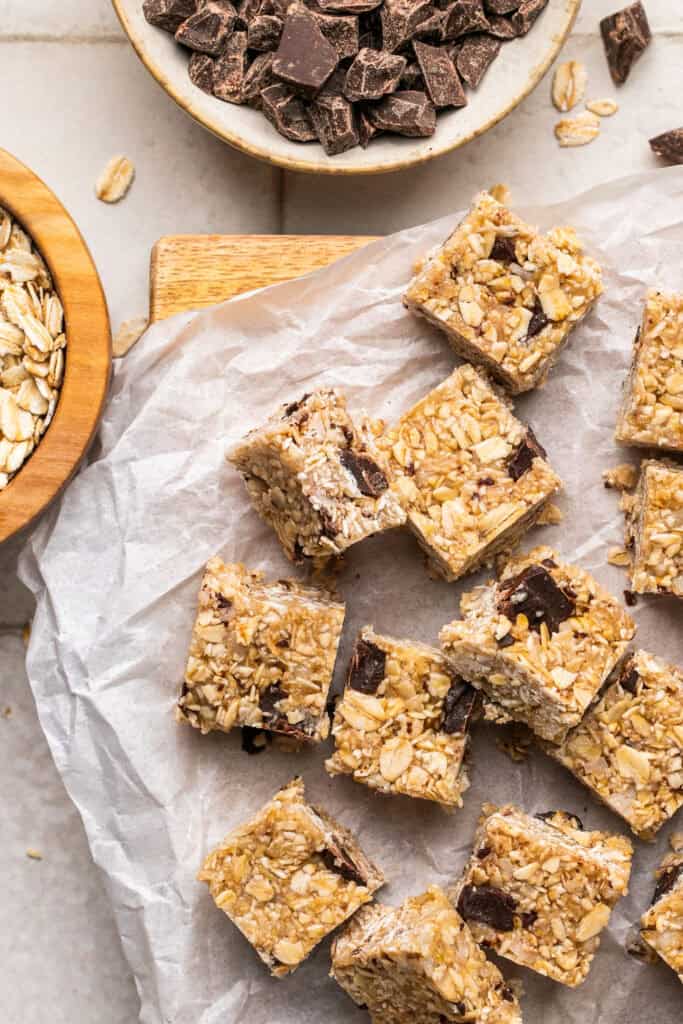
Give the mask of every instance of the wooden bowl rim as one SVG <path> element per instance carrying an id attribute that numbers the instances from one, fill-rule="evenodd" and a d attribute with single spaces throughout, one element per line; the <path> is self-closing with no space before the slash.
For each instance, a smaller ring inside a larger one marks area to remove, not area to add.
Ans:
<path id="1" fill-rule="evenodd" d="M 106 301 L 98 273 L 88 248 L 74 221 L 48 186 L 30 169 L 6 151 L 0 149 L 0 203 L 30 236 L 48 267 L 64 309 L 67 340 L 64 379 L 53 421 L 30 458 L 0 495 L 0 544 L 29 525 L 57 496 L 75 473 L 95 434 L 106 400 L 111 372 L 111 332 Z M 87 403 L 83 399 L 84 392 L 89 395 Z"/>
<path id="2" fill-rule="evenodd" d="M 524 87 L 500 110 L 475 129 L 463 136 L 441 144 L 433 144 L 420 153 L 413 153 L 410 157 L 364 166 L 349 166 L 327 162 L 315 162 L 315 158 L 301 160 L 273 153 L 260 145 L 251 143 L 241 135 L 227 130 L 218 120 L 205 115 L 195 104 L 186 101 L 166 73 L 162 64 L 153 59 L 145 46 L 142 36 L 136 32 L 122 0 L 112 0 L 112 4 L 124 31 L 142 63 L 177 105 L 218 138 L 250 156 L 286 170 L 302 173 L 330 175 L 373 175 L 394 172 L 421 165 L 457 149 L 482 135 L 506 118 L 538 85 L 558 55 L 572 30 L 581 7 L 582 0 L 564 0 L 567 6 L 567 19 L 564 29 L 555 36 L 544 59 L 532 67 Z"/>

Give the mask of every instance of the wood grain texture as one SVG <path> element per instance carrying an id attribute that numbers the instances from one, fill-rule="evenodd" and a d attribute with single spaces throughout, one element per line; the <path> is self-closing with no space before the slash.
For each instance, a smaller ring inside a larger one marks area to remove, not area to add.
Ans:
<path id="1" fill-rule="evenodd" d="M 54 419 L 33 455 L 0 496 L 0 543 L 31 523 L 58 494 L 75 472 L 93 437 L 106 399 L 111 371 L 111 336 L 106 302 L 95 266 L 83 239 L 73 221 L 55 196 L 35 174 L 5 151 L 0 150 L 0 202 L 30 235 L 48 266 L 64 308 L 67 340 L 64 382 Z"/>
<path id="2" fill-rule="evenodd" d="M 197 236 L 165 236 L 154 247 L 151 259 L 150 286 L 150 320 L 154 322 L 178 313 L 215 304 L 252 289 L 283 282 L 325 266 L 370 242 L 374 238 L 363 236 L 213 235 Z"/>

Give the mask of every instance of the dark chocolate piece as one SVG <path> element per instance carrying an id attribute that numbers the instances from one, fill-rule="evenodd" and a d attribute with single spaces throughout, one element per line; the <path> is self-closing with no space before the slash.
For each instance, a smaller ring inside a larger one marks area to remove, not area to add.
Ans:
<path id="1" fill-rule="evenodd" d="M 286 693 L 277 682 L 265 688 L 261 693 L 259 699 L 259 707 L 265 719 L 268 718 L 278 717 L 278 712 L 276 706 L 279 702 L 287 697 Z"/>
<path id="2" fill-rule="evenodd" d="M 435 45 L 443 43 L 445 39 L 445 33 L 448 14 L 447 10 L 441 10 L 435 9 L 431 15 L 419 24 L 413 34 L 413 41 L 418 40 Z"/>
<path id="3" fill-rule="evenodd" d="M 273 53 L 262 53 L 257 55 L 246 71 L 243 82 L 242 95 L 245 102 L 257 108 L 261 108 L 261 95 L 262 91 L 277 82 L 272 70 Z"/>
<path id="4" fill-rule="evenodd" d="M 457 908 L 464 920 L 468 921 L 472 920 L 490 927 L 497 931 L 508 932 L 514 930 L 514 913 L 516 906 L 515 901 L 511 895 L 493 886 L 485 885 L 478 886 L 466 885 L 460 895 Z"/>
<path id="5" fill-rule="evenodd" d="M 235 26 L 238 14 L 231 3 L 219 3 L 209 0 L 200 9 L 181 24 L 175 34 L 176 41 L 195 52 L 217 57 L 221 54 L 228 38 Z"/>
<path id="6" fill-rule="evenodd" d="M 403 89 L 410 90 L 416 89 L 420 91 L 425 91 L 425 86 L 421 71 L 417 62 L 412 62 L 407 65 L 401 77 L 399 87 Z"/>
<path id="7" fill-rule="evenodd" d="M 630 607 L 635 607 L 638 603 L 638 599 L 636 594 L 632 591 L 626 588 L 623 592 L 626 605 Z"/>
<path id="8" fill-rule="evenodd" d="M 264 0 L 240 0 L 236 6 L 238 17 L 236 28 L 240 31 L 246 31 L 249 23 L 261 10 L 264 5 Z"/>
<path id="9" fill-rule="evenodd" d="M 490 35 L 503 41 L 508 41 L 516 39 L 519 34 L 513 23 L 511 18 L 503 16 L 490 16 L 488 32 Z"/>
<path id="10" fill-rule="evenodd" d="M 527 340 L 536 336 L 548 325 L 549 321 L 543 310 L 542 304 L 537 296 L 533 309 L 526 336 Z"/>
<path id="11" fill-rule="evenodd" d="M 356 452 L 351 449 L 343 449 L 340 453 L 340 460 L 345 469 L 353 476 L 362 495 L 377 498 L 388 488 L 388 481 L 383 471 L 369 456 Z"/>
<path id="12" fill-rule="evenodd" d="M 394 53 L 411 40 L 419 26 L 427 20 L 433 12 L 430 0 L 385 0 L 379 13 L 381 28 L 381 44 L 383 49 Z"/>
<path id="13" fill-rule="evenodd" d="M 379 130 L 372 122 L 365 111 L 361 108 L 358 117 L 358 122 L 359 140 L 360 144 L 363 149 L 367 148 L 372 138 L 379 134 Z"/>
<path id="14" fill-rule="evenodd" d="M 462 679 L 455 677 L 444 700 L 443 709 L 443 716 L 439 730 L 449 735 L 462 733 L 466 732 L 473 714 L 478 696 L 477 691 Z"/>
<path id="15" fill-rule="evenodd" d="M 651 33 L 646 13 L 642 3 L 637 2 L 601 20 L 600 27 L 609 69 L 615 84 L 623 84 L 628 78 L 633 66 L 651 41 Z"/>
<path id="16" fill-rule="evenodd" d="M 269 731 L 248 726 L 244 726 L 241 730 L 242 735 L 241 740 L 241 749 L 249 755 L 257 755 L 264 752 L 272 741 L 272 737 Z"/>
<path id="17" fill-rule="evenodd" d="M 146 0 L 143 4 L 143 13 L 147 21 L 152 25 L 174 34 L 183 22 L 197 11 L 197 0 Z"/>
<path id="18" fill-rule="evenodd" d="M 210 95 L 213 95 L 214 79 L 214 72 L 215 62 L 213 58 L 201 53 L 193 53 L 190 58 L 188 66 L 188 72 L 190 79 L 194 85 Z"/>
<path id="19" fill-rule="evenodd" d="M 548 455 L 529 427 L 525 437 L 509 457 L 507 461 L 507 469 L 510 476 L 515 482 L 531 469 L 534 458 L 544 458 Z"/>
<path id="20" fill-rule="evenodd" d="M 490 35 L 477 33 L 469 36 L 465 39 L 458 55 L 456 64 L 459 74 L 470 87 L 474 89 L 478 87 L 487 71 L 500 52 L 502 42 Z"/>
<path id="21" fill-rule="evenodd" d="M 497 639 L 497 646 L 500 648 L 505 648 L 511 646 L 515 643 L 515 640 L 511 633 L 508 633 L 502 637 Z"/>
<path id="22" fill-rule="evenodd" d="M 266 52 L 275 50 L 278 46 L 283 29 L 283 21 L 275 15 L 259 14 L 250 21 L 248 28 L 248 48 L 255 51 Z"/>
<path id="23" fill-rule="evenodd" d="M 283 84 L 276 84 L 268 87 L 261 92 L 261 99 L 263 112 L 279 133 L 290 140 L 298 142 L 309 142 L 317 139 L 308 114 L 302 101 L 289 87 Z"/>
<path id="24" fill-rule="evenodd" d="M 467 105 L 467 99 L 457 71 L 445 48 L 435 47 L 425 43 L 414 42 L 413 46 L 424 80 L 427 92 L 432 102 L 437 108 L 454 107 L 463 107 Z"/>
<path id="25" fill-rule="evenodd" d="M 503 235 L 496 235 L 493 247 L 490 254 L 490 259 L 506 264 L 515 263 L 517 262 L 515 239 L 511 237 Z"/>
<path id="26" fill-rule="evenodd" d="M 336 51 L 339 61 L 354 57 L 360 49 L 359 34 L 359 17 L 330 15 L 315 11 L 314 15 L 323 34 Z"/>
<path id="27" fill-rule="evenodd" d="M 679 128 L 661 134 L 650 139 L 649 144 L 653 152 L 658 156 L 673 164 L 683 164 L 683 128 Z"/>
<path id="28" fill-rule="evenodd" d="M 511 19 L 518 36 L 522 36 L 528 33 L 537 19 L 548 4 L 548 0 L 522 0 L 517 11 L 512 14 Z"/>
<path id="29" fill-rule="evenodd" d="M 341 87 L 335 90 L 328 85 L 318 95 L 309 108 L 309 114 L 318 138 L 327 155 L 334 156 L 346 151 L 358 145 L 359 137 L 352 105 L 341 92 Z M 367 485 L 362 477 L 361 492 Z"/>
<path id="30" fill-rule="evenodd" d="M 229 37 L 222 55 L 216 62 L 214 69 L 214 94 L 217 98 L 232 103 L 239 104 L 243 102 L 242 88 L 247 66 L 247 32 L 235 32 Z"/>
<path id="31" fill-rule="evenodd" d="M 579 816 L 567 811 L 551 810 L 553 811 L 539 812 L 534 815 L 535 818 L 545 823 L 555 827 L 553 820 L 557 814 L 563 815 L 572 823 L 577 830 L 584 831 L 584 824 Z"/>
<path id="32" fill-rule="evenodd" d="M 358 14 L 368 12 L 379 6 L 382 0 L 318 0 L 319 6 L 326 12 L 345 14 Z"/>
<path id="33" fill-rule="evenodd" d="M 521 922 L 524 929 L 528 930 L 532 928 L 538 918 L 538 912 L 532 909 L 531 911 L 525 912 L 520 915 Z"/>
<path id="34" fill-rule="evenodd" d="M 369 117 L 377 129 L 391 132 L 409 137 L 428 137 L 434 134 L 436 126 L 436 110 L 426 94 L 416 91 L 406 90 L 397 92 L 384 98 L 378 105 L 370 110 Z"/>
<path id="35" fill-rule="evenodd" d="M 493 15 L 505 15 L 515 12 L 520 6 L 522 0 L 484 0 L 486 11 Z"/>
<path id="36" fill-rule="evenodd" d="M 347 72 L 344 90 L 345 97 L 351 101 L 376 100 L 397 89 L 401 76 L 407 64 L 407 59 L 385 52 L 365 48 L 360 50 Z"/>
<path id="37" fill-rule="evenodd" d="M 631 657 L 623 667 L 619 676 L 618 681 L 619 685 L 625 690 L 635 696 L 637 690 L 638 682 L 640 678 L 639 673 L 633 664 L 633 660 Z"/>
<path id="38" fill-rule="evenodd" d="M 288 9 L 280 42 L 273 64 L 273 71 L 281 79 L 287 83 L 297 92 L 311 98 L 317 94 L 335 69 L 338 63 L 337 52 L 324 36 L 314 15 L 301 3 L 294 3 Z"/>
<path id="39" fill-rule="evenodd" d="M 488 30 L 488 21 L 485 14 L 482 0 L 456 0 L 449 9 L 449 16 L 446 24 L 445 39 L 453 40 L 459 37 L 473 32 L 484 31 Z"/>
<path id="40" fill-rule="evenodd" d="M 561 623 L 571 617 L 575 611 L 575 602 L 555 581 L 551 574 L 543 566 L 536 565 L 528 567 L 514 577 L 499 583 L 498 607 L 501 613 L 514 622 L 518 614 L 525 614 L 530 628 L 540 632 L 540 624 L 544 621 L 550 633 L 557 632 Z"/>
<path id="41" fill-rule="evenodd" d="M 336 846 L 323 849 L 320 854 L 322 860 L 326 868 L 330 871 L 339 875 L 346 881 L 354 882 L 356 885 L 363 886 L 367 884 L 367 877 L 355 863 L 345 848 Z"/>
<path id="42" fill-rule="evenodd" d="M 674 887 L 678 879 L 683 873 L 683 861 L 679 864 L 675 864 L 664 870 L 658 879 L 653 896 L 652 905 L 656 904 L 661 898 L 669 893 Z"/>
<path id="43" fill-rule="evenodd" d="M 356 643 L 350 664 L 347 682 L 349 688 L 368 695 L 374 694 L 384 679 L 386 662 L 386 652 L 377 646 L 359 638 Z"/>

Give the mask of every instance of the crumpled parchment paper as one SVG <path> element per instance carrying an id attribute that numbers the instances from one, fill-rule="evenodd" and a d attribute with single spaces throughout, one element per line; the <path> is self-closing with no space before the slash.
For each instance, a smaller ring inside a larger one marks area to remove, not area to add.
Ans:
<path id="1" fill-rule="evenodd" d="M 253 512 L 237 474 L 224 461 L 224 451 L 282 401 L 321 385 L 344 386 L 351 406 L 391 420 L 449 373 L 456 361 L 444 338 L 403 310 L 400 298 L 415 259 L 444 238 L 459 217 L 454 215 L 380 241 L 316 274 L 154 326 L 117 369 L 111 398 L 91 460 L 32 537 L 22 557 L 21 574 L 38 600 L 27 665 L 43 728 L 68 791 L 83 817 L 94 858 L 103 870 L 128 960 L 139 988 L 144 1024 L 348 1024 L 366 1019 L 329 977 L 329 940 L 287 981 L 274 981 L 195 876 L 203 856 L 230 828 L 252 815 L 290 776 L 303 773 L 310 796 L 354 830 L 390 880 L 380 897 L 389 903 L 455 877 L 465 861 L 482 801 L 514 801 L 531 812 L 559 807 L 579 813 L 589 827 L 628 830 L 563 770 L 539 753 L 516 765 L 495 747 L 496 729 L 478 725 L 473 738 L 473 783 L 462 810 L 450 815 L 430 804 L 401 797 L 383 799 L 348 779 L 328 779 L 323 768 L 325 748 L 297 755 L 272 751 L 253 758 L 240 751 L 239 734 L 205 736 L 174 724 L 173 707 L 179 690 L 203 563 L 216 552 L 276 576 L 297 571 L 286 563 L 272 532 Z M 645 286 L 683 287 L 683 170 L 673 168 L 610 184 L 552 208 L 527 209 L 516 195 L 522 214 L 542 227 L 572 222 L 606 269 L 606 293 L 591 317 L 580 327 L 545 388 L 516 402 L 518 414 L 531 422 L 566 484 L 563 525 L 533 530 L 526 543 L 550 542 L 619 594 L 627 583 L 624 571 L 606 565 L 607 548 L 623 537 L 617 496 L 603 487 L 601 470 L 625 460 L 611 438 Z M 673 1024 L 681 1019 L 681 988 L 672 971 L 635 962 L 622 949 L 628 928 L 650 901 L 653 869 L 666 849 L 670 824 L 652 846 L 636 842 L 632 890 L 617 908 L 586 984 L 574 992 L 505 961 L 505 975 L 523 978 L 525 1019 L 533 1024 Z M 431 581 L 412 535 L 397 532 L 354 547 L 338 583 L 349 610 L 335 684 L 339 687 L 353 636 L 364 622 L 393 634 L 435 643 L 440 625 L 456 616 L 461 587 Z M 639 644 L 683 665 L 683 605 L 666 599 L 638 604 Z M 457 196 L 453 208 L 463 208 L 471 197 Z"/>

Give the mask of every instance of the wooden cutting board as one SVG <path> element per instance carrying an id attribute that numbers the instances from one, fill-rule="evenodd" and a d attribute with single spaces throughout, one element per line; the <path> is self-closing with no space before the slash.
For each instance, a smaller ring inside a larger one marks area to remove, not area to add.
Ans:
<path id="1" fill-rule="evenodd" d="M 373 240 L 370 236 L 221 235 L 164 236 L 152 250 L 150 274 L 150 323 L 162 320 L 176 313 L 213 305 L 246 291 L 291 279 L 327 265 Z"/>

